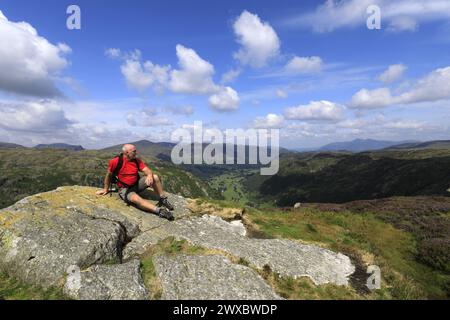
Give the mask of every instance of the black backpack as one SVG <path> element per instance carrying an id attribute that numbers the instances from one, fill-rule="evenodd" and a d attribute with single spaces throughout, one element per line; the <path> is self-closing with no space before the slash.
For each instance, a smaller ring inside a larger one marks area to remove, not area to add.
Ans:
<path id="1" fill-rule="evenodd" d="M 130 188 L 134 186 L 131 186 L 119 180 L 118 176 L 121 169 L 122 169 L 123 163 L 123 153 L 121 153 L 114 158 L 118 158 L 118 163 L 115 169 L 112 174 L 111 183 L 112 184 L 116 184 L 119 182 L 125 186 L 126 188 Z M 139 164 L 136 158 L 132 160 L 136 165 L 138 169 L 137 176 L 137 181 L 135 185 L 137 184 L 139 180 L 140 176 L 139 175 Z"/>

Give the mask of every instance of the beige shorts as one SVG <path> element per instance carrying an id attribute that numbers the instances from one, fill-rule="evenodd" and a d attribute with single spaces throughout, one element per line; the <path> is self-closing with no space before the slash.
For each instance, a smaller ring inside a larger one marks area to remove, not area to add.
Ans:
<path id="1" fill-rule="evenodd" d="M 148 187 L 145 181 L 146 180 L 146 176 L 144 176 L 140 178 L 138 184 L 132 188 L 128 194 L 127 193 L 127 192 L 128 188 L 119 188 L 118 192 L 120 197 L 126 202 L 131 202 L 131 196 L 134 194 L 139 193 L 142 191 L 143 191 L 148 188 Z M 127 200 L 125 200 L 125 195 L 127 194 Z"/>

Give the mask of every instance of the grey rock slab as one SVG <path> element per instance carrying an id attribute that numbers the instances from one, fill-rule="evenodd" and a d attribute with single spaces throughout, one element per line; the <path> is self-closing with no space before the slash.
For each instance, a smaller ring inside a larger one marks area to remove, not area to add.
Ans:
<path id="1" fill-rule="evenodd" d="M 234 256 L 242 258 L 259 268 L 269 267 L 281 276 L 287 276 L 295 278 L 302 277 L 309 277 L 317 285 L 329 283 L 340 285 L 348 285 L 349 277 L 356 269 L 347 256 L 317 246 L 286 239 L 253 239 L 241 235 L 232 224 L 216 217 L 206 215 L 200 218 L 190 219 L 184 219 L 166 224 L 158 230 L 159 235 L 172 236 L 178 239 L 184 239 L 195 245 L 224 251 Z M 142 245 L 132 248 L 137 252 L 142 251 Z M 128 256 L 132 256 L 132 252 L 128 252 Z M 142 235 L 134 240 L 139 240 Z M 156 241 L 156 237 L 151 240 Z"/>
<path id="2" fill-rule="evenodd" d="M 143 300 L 148 299 L 148 292 L 144 285 L 142 277 L 140 273 L 140 264 L 139 260 L 132 260 L 124 264 L 110 265 L 97 265 L 93 266 L 86 271 L 80 272 L 77 266 L 71 266 L 68 270 L 68 274 L 64 288 L 64 293 L 73 299 L 82 300 Z"/>
<path id="3" fill-rule="evenodd" d="M 253 270 L 247 267 L 233 263 L 225 257 L 220 255 L 192 256 L 180 254 L 175 256 L 155 256 L 154 261 L 155 267 L 163 288 L 162 299 L 167 300 L 177 300 L 181 299 L 204 300 L 268 300 L 281 299 L 265 281 Z"/>
<path id="4" fill-rule="evenodd" d="M 6 229 L 0 226 L 0 267 L 13 275 L 26 282 L 47 287 L 58 284 L 64 275 L 68 266 L 76 265 L 87 267 L 93 264 L 120 260 L 122 247 L 126 236 L 125 232 L 119 224 L 110 221 L 91 218 L 83 214 L 72 212 L 68 212 L 61 216 L 53 213 L 49 210 L 35 215 L 36 219 L 23 219 L 16 223 L 13 228 Z"/>

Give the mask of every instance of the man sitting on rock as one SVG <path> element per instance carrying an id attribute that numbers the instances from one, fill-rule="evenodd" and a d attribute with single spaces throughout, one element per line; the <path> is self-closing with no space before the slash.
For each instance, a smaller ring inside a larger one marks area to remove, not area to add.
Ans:
<path id="1" fill-rule="evenodd" d="M 136 157 L 137 150 L 135 146 L 130 144 L 125 144 L 122 149 L 123 154 L 116 157 L 109 161 L 107 173 L 104 182 L 104 188 L 96 192 L 97 195 L 106 195 L 109 191 L 111 182 L 116 180 L 118 188 L 119 196 L 128 204 L 132 204 L 145 211 L 154 213 L 163 218 L 170 220 L 175 219 L 169 210 L 175 210 L 169 202 L 163 190 L 160 178 L 149 169 L 142 160 Z M 149 201 L 139 196 L 138 193 L 143 191 L 149 187 L 152 187 L 159 197 L 159 201 L 156 206 Z M 146 176 L 139 179 L 139 171 L 143 171 Z M 122 167 L 118 168 L 119 161 L 122 156 Z"/>

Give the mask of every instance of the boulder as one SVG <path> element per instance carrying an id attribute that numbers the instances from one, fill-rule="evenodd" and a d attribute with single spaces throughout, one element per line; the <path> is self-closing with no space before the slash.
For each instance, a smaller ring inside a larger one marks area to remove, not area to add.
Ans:
<path id="1" fill-rule="evenodd" d="M 267 266 L 273 271 L 282 276 L 297 278 L 302 277 L 309 277 L 317 285 L 329 283 L 340 285 L 348 285 L 349 277 L 356 269 L 347 256 L 313 245 L 285 239 L 254 239 L 244 236 L 239 228 L 215 216 L 205 215 L 199 218 L 183 219 L 162 226 L 155 230 L 141 234 L 130 243 L 125 250 L 124 255 L 128 258 L 144 253 L 149 242 L 155 243 L 169 236 L 186 240 L 194 245 L 223 251 L 234 256 L 241 258 L 261 269 Z"/>
<path id="2" fill-rule="evenodd" d="M 162 285 L 162 299 L 181 300 L 269 300 L 281 299 L 265 281 L 253 270 L 245 266 L 234 264 L 226 257 L 219 255 L 196 256 L 179 254 L 175 256 L 157 256 L 154 260 L 154 264 Z"/>
<path id="3" fill-rule="evenodd" d="M 84 300 L 143 300 L 148 299 L 148 292 L 144 285 L 142 277 L 140 273 L 140 260 L 132 260 L 124 264 L 108 265 L 96 265 L 91 267 L 87 270 L 81 272 L 77 266 L 72 266 L 68 268 L 68 274 L 64 288 L 64 293 L 73 299 Z"/>

